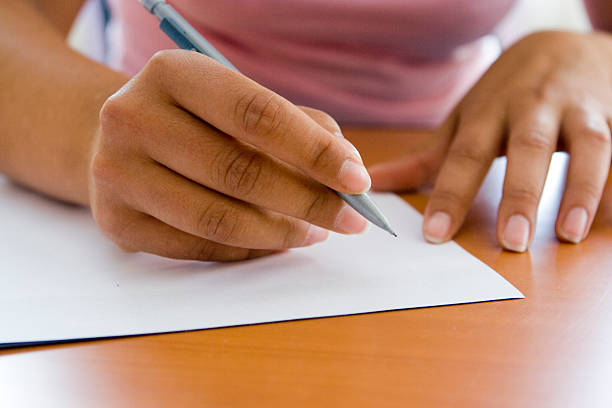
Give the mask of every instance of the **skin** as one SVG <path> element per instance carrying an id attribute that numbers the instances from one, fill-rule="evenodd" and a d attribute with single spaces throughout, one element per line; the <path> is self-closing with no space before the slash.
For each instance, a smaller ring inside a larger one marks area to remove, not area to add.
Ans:
<path id="1" fill-rule="evenodd" d="M 0 118 L 4 125 L 0 138 L 0 173 L 53 197 L 89 206 L 100 229 L 125 251 L 145 251 L 168 257 L 216 261 L 241 260 L 323 241 L 331 230 L 342 233 L 360 233 L 368 223 L 327 187 L 346 193 L 360 193 L 370 188 L 370 179 L 355 148 L 343 138 L 336 122 L 323 112 L 295 106 L 269 90 L 199 54 L 180 50 L 162 52 L 153 57 L 138 75 L 131 79 L 90 61 L 67 48 L 60 28 L 62 20 L 44 12 L 62 9 L 16 0 L 6 0 L 0 11 L 0 57 L 7 62 L 0 65 L 3 92 L 0 98 Z"/>
<path id="2" fill-rule="evenodd" d="M 365 230 L 366 222 L 325 185 L 344 192 L 359 192 L 370 188 L 369 178 L 359 156 L 338 133 L 339 127 L 322 112 L 317 112 L 321 125 L 304 111 L 245 77 L 197 53 L 174 50 L 157 53 L 141 72 L 105 102 L 100 112 L 100 133 L 94 144 L 91 166 L 89 196 L 93 214 L 102 230 L 124 249 L 150 252 L 166 256 L 214 260 L 243 259 L 284 249 L 310 245 L 325 239 L 329 230 L 345 233 L 357 233 Z"/>
<path id="3" fill-rule="evenodd" d="M 416 155 L 410 154 L 400 160 L 370 168 L 374 188 L 382 190 L 401 190 L 410 189 L 435 180 L 435 185 L 426 209 L 423 230 L 424 236 L 432 243 L 446 242 L 457 233 L 478 190 L 494 158 L 505 153 L 508 160 L 502 199 L 498 209 L 497 237 L 500 244 L 509 251 L 524 252 L 533 238 L 537 209 L 552 154 L 559 149 L 570 153 L 570 162 L 565 190 L 556 225 L 557 236 L 564 241 L 578 243 L 586 237 L 598 206 L 610 167 L 611 153 L 610 125 L 612 117 L 612 37 L 602 33 L 582 34 L 562 32 L 542 32 L 524 38 L 505 52 L 465 97 L 436 134 L 438 142 L 433 150 Z"/>
<path id="4" fill-rule="evenodd" d="M 151 59 L 133 79 L 92 62 L 67 48 L 65 35 L 82 0 L 4 0 L 0 13 L 0 121 L 0 172 L 17 182 L 64 201 L 90 206 L 94 217 L 102 231 L 120 247 L 128 251 L 145 251 L 169 257 L 223 261 L 246 259 L 325 240 L 329 230 L 347 233 L 363 232 L 367 223 L 326 187 L 352 194 L 367 190 L 371 182 L 354 147 L 343 138 L 336 122 L 323 112 L 294 105 L 265 88 L 199 54 L 182 51 L 161 52 Z M 565 148 L 572 155 L 567 186 L 556 231 L 561 238 L 575 243 L 586 237 L 610 166 L 610 76 L 612 40 L 605 34 L 542 33 L 525 38 L 505 53 L 457 107 L 437 133 L 439 142 L 434 150 L 371 169 L 375 186 L 381 189 L 410 189 L 436 179 L 435 188 L 425 214 L 424 234 L 432 243 L 448 240 L 456 233 L 493 157 L 507 152 L 509 165 L 499 216 L 499 242 L 510 250 L 524 251 L 534 233 L 535 211 L 552 151 Z M 592 0 L 590 12 L 596 16 L 610 10 L 606 1 Z M 510 235 L 505 228 L 513 220 Z"/>

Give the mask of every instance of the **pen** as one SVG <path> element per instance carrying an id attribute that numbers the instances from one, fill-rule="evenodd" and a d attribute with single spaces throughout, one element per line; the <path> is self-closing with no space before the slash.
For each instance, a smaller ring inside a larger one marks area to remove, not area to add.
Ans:
<path id="1" fill-rule="evenodd" d="M 160 21 L 160 29 L 163 31 L 182 49 L 195 51 L 203 54 L 217 61 L 227 67 L 237 72 L 239 70 L 228 60 L 196 30 L 173 8 L 163 0 L 140 0 L 141 3 L 150 13 L 155 15 Z M 345 194 L 334 190 L 343 200 L 365 218 L 371 222 L 394 236 L 398 236 L 393 230 L 385 217 L 367 194 Z"/>

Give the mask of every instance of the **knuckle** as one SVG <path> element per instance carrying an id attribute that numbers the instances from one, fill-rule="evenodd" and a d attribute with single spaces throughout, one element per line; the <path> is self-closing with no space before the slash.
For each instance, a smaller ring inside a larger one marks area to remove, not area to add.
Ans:
<path id="1" fill-rule="evenodd" d="M 530 90 L 533 100 L 541 102 L 552 101 L 556 100 L 560 91 L 560 84 L 563 83 L 564 79 L 562 75 L 556 72 L 550 72 L 545 75 L 541 81 L 531 86 Z"/>
<path id="2" fill-rule="evenodd" d="M 123 123 L 130 114 L 127 104 L 123 102 L 121 97 L 115 93 L 105 101 L 99 112 L 99 121 L 102 131 L 106 133 L 108 131 L 112 132 L 117 129 L 119 124 Z"/>
<path id="3" fill-rule="evenodd" d="M 251 151 L 240 150 L 229 156 L 227 163 L 221 167 L 223 184 L 229 192 L 230 195 L 235 195 L 241 197 L 249 196 L 253 192 L 255 188 L 260 186 L 259 180 L 264 166 L 263 158 L 257 152 Z"/>
<path id="4" fill-rule="evenodd" d="M 287 218 L 284 221 L 283 232 L 284 230 L 284 236 L 282 242 L 282 248 L 291 248 L 300 245 L 303 241 L 305 237 L 301 233 L 297 223 Z"/>
<path id="5" fill-rule="evenodd" d="M 282 133 L 282 128 L 286 115 L 286 108 L 283 102 L 278 97 L 262 92 L 258 92 L 251 95 L 246 95 L 240 98 L 235 106 L 235 117 L 238 122 L 239 127 L 247 134 L 265 138 L 273 137 Z"/>
<path id="6" fill-rule="evenodd" d="M 542 152 L 546 152 L 552 149 L 552 142 L 545 132 L 535 129 L 529 131 L 516 134 L 514 138 L 513 137 L 514 144 L 522 148 Z"/>
<path id="7" fill-rule="evenodd" d="M 309 167 L 312 169 L 317 169 L 324 166 L 328 163 L 333 163 L 334 161 L 332 158 L 333 154 L 334 140 L 332 139 L 326 139 L 315 143 L 310 154 L 308 154 L 309 159 Z"/>
<path id="8" fill-rule="evenodd" d="M 536 85 L 531 88 L 532 95 L 534 100 L 539 101 L 548 101 L 553 99 L 556 92 L 556 84 L 550 81 L 550 79 Z"/>
<path id="9" fill-rule="evenodd" d="M 467 207 L 467 198 L 457 192 L 453 190 L 447 189 L 438 190 L 433 193 L 431 198 L 432 206 L 435 207 L 440 207 L 452 209 L 457 210 L 462 209 Z"/>
<path id="10" fill-rule="evenodd" d="M 111 210 L 111 209 L 100 206 L 93 210 L 92 211 L 94 219 L 100 230 L 119 247 L 129 249 L 132 251 L 131 241 L 128 237 L 126 232 L 129 225 L 122 217 L 117 216 L 116 212 Z"/>
<path id="11" fill-rule="evenodd" d="M 208 241 L 204 240 L 197 240 L 189 252 L 189 258 L 196 260 L 205 261 L 211 260 L 215 258 L 216 252 L 216 245 Z"/>
<path id="12" fill-rule="evenodd" d="M 591 182 L 588 181 L 571 186 L 571 188 L 576 195 L 582 201 L 588 203 L 598 203 L 601 197 L 602 193 L 602 188 Z"/>
<path id="13" fill-rule="evenodd" d="M 610 132 L 605 130 L 601 128 L 597 128 L 593 126 L 587 126 L 582 130 L 582 136 L 588 140 L 589 144 L 599 147 L 605 148 L 609 148 L 611 143 L 611 139 Z"/>
<path id="14" fill-rule="evenodd" d="M 473 144 L 460 143 L 452 146 L 449 152 L 449 157 L 456 161 L 461 165 L 475 165 L 479 167 L 487 165 L 489 160 L 489 154 L 475 143 Z"/>
<path id="15" fill-rule="evenodd" d="M 197 217 L 195 224 L 196 229 L 202 236 L 218 242 L 229 242 L 237 235 L 240 224 L 238 217 L 234 214 L 232 210 L 223 204 L 213 203 L 203 210 Z"/>
<path id="16" fill-rule="evenodd" d="M 145 67 L 145 70 L 157 73 L 165 72 L 171 67 L 172 61 L 176 58 L 177 50 L 159 50 L 150 58 Z"/>
<path id="17" fill-rule="evenodd" d="M 535 189 L 522 186 L 514 185 L 510 185 L 505 189 L 504 194 L 504 199 L 510 202 L 515 203 L 519 203 L 524 204 L 528 206 L 535 206 L 539 203 L 540 197 L 539 191 Z"/>
<path id="18" fill-rule="evenodd" d="M 308 108 L 305 111 L 309 116 L 319 124 L 325 128 L 335 130 L 340 128 L 336 120 L 332 116 L 321 110 L 313 108 Z M 302 108 L 303 110 L 306 108 Z"/>
<path id="19" fill-rule="evenodd" d="M 305 208 L 303 214 L 302 218 L 307 221 L 313 221 L 320 218 L 322 214 L 324 214 L 328 206 L 329 199 L 327 194 L 314 194 Z"/>
<path id="20" fill-rule="evenodd" d="M 119 171 L 115 162 L 107 157 L 103 154 L 98 152 L 93 155 L 90 165 L 90 175 L 94 186 L 98 187 L 113 184 L 117 180 Z"/>
<path id="21" fill-rule="evenodd" d="M 138 107 L 128 97 L 121 93 L 116 93 L 106 100 L 99 112 L 99 119 L 101 140 L 113 144 L 125 144 L 135 140 L 138 133 L 138 126 L 142 126 L 141 114 Z"/>
<path id="22" fill-rule="evenodd" d="M 195 243 L 187 254 L 188 258 L 203 261 L 214 261 L 218 262 L 235 261 L 250 259 L 252 251 L 250 249 L 219 245 L 213 242 L 204 240 L 200 240 Z"/>

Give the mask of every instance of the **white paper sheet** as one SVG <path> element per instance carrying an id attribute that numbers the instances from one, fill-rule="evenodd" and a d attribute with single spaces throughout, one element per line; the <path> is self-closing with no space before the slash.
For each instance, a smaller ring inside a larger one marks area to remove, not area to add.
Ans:
<path id="1" fill-rule="evenodd" d="M 98 231 L 88 211 L 51 201 L 0 179 L 0 346 L 18 343 L 104 337 L 188 330 L 380 311 L 524 297 L 521 293 L 494 271 L 452 242 L 437 246 L 426 244 L 420 235 L 421 215 L 398 197 L 391 195 L 375 195 L 374 199 L 389 218 L 400 238 L 395 238 L 373 227 L 364 235 L 350 237 L 334 235 L 325 243 L 262 259 L 238 263 L 221 264 L 171 260 L 145 254 L 123 254 Z"/>

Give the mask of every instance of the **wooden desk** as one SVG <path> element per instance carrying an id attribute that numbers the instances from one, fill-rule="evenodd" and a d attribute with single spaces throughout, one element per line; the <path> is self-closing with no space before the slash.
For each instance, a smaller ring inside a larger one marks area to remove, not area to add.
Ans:
<path id="1" fill-rule="evenodd" d="M 612 407 L 612 185 L 611 181 L 589 240 L 579 245 L 559 244 L 553 233 L 561 183 L 550 184 L 541 206 L 536 239 L 529 254 L 504 253 L 495 243 L 495 211 L 501 190 L 503 169 L 497 166 L 485 184 L 457 241 L 519 288 L 527 299 L 504 301 L 302 321 L 7 350 L 0 352 L 0 406 L 123 407 L 184 406 L 227 407 L 273 406 L 356 407 Z M 370 163 L 401 154 L 402 149 L 423 147 L 428 140 L 423 132 L 359 131 L 348 132 Z M 426 201 L 425 195 L 405 195 L 406 200 L 422 211 Z"/>

